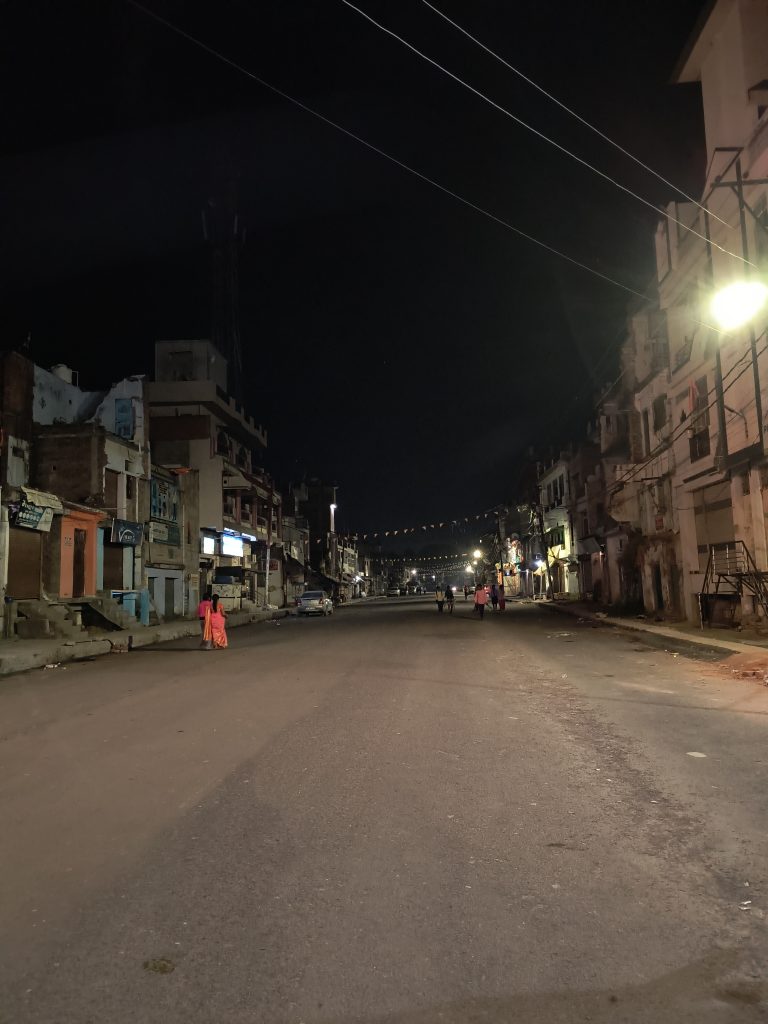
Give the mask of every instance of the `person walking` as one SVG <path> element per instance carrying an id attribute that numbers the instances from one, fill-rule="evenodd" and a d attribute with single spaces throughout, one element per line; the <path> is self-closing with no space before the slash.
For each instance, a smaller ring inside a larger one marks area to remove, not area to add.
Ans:
<path id="1" fill-rule="evenodd" d="M 491 587 L 490 596 L 493 609 L 494 613 L 498 610 L 499 594 L 498 584 L 494 582 Z"/>
<path id="2" fill-rule="evenodd" d="M 437 585 L 435 592 L 435 597 L 437 605 L 438 613 L 443 613 L 443 610 L 445 598 L 445 591 L 441 585 Z"/>
<path id="3" fill-rule="evenodd" d="M 464 591 L 465 602 L 468 598 L 470 590 L 469 586 L 466 582 L 463 589 Z"/>
<path id="4" fill-rule="evenodd" d="M 214 594 L 212 598 L 210 619 L 211 623 L 211 630 L 213 647 L 219 649 L 225 649 L 228 645 L 228 641 L 225 624 L 226 620 L 226 614 L 223 607 L 220 604 L 220 599 L 218 595 Z"/>
<path id="5" fill-rule="evenodd" d="M 445 592 L 445 597 L 447 604 L 448 612 L 452 614 L 454 607 L 454 593 L 452 587 L 447 584 Z"/>
<path id="6" fill-rule="evenodd" d="M 485 588 L 482 584 L 478 584 L 475 594 L 475 607 L 481 620 L 483 619 L 485 608 L 488 598 Z"/>
<path id="7" fill-rule="evenodd" d="M 210 610 L 212 601 L 211 600 L 212 595 L 209 587 L 205 592 L 201 600 L 198 605 L 198 617 L 200 625 L 201 635 L 200 647 L 204 647 L 206 643 L 205 636 L 206 613 Z"/>

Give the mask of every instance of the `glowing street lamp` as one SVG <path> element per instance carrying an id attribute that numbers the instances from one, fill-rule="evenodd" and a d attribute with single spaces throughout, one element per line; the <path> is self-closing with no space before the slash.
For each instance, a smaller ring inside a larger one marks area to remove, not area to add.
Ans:
<path id="1" fill-rule="evenodd" d="M 475 549 L 473 552 L 473 558 L 476 559 L 480 559 L 482 556 L 482 551 L 479 549 Z"/>
<path id="2" fill-rule="evenodd" d="M 719 289 L 711 299 L 710 310 L 718 325 L 724 331 L 733 331 L 750 323 L 760 312 L 768 301 L 768 285 L 755 279 L 734 282 Z"/>

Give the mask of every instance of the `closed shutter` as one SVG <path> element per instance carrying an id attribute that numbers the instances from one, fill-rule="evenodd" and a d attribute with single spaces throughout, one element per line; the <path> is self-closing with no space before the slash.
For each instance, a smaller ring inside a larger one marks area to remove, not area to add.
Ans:
<path id="1" fill-rule="evenodd" d="M 9 534 L 9 554 L 7 595 L 16 600 L 24 600 L 39 599 L 41 595 L 41 566 L 42 534 L 35 530 L 11 527 Z"/>

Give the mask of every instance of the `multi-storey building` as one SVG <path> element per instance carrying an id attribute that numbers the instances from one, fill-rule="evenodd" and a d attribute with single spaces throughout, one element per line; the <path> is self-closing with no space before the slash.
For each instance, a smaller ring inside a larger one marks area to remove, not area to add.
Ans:
<path id="1" fill-rule="evenodd" d="M 671 202 L 655 236 L 660 303 L 667 319 L 669 362 L 665 400 L 669 432 L 653 454 L 666 450 L 667 466 L 648 463 L 648 476 L 670 477 L 671 489 L 662 497 L 659 515 L 678 517 L 681 603 L 684 616 L 697 620 L 703 607 L 699 594 L 709 591 L 713 579 L 725 568 L 735 594 L 743 596 L 743 612 L 759 610 L 748 595 L 755 590 L 753 573 L 768 570 L 768 546 L 765 523 L 768 477 L 765 454 L 766 410 L 768 406 L 768 355 L 765 330 L 768 317 L 765 308 L 741 327 L 730 329 L 715 321 L 710 300 L 723 287 L 765 272 L 768 256 L 768 7 L 755 0 L 716 0 L 693 35 L 679 63 L 676 81 L 701 84 L 707 155 L 705 182 L 699 205 Z"/>
<path id="2" fill-rule="evenodd" d="M 164 467 L 196 471 L 199 491 L 200 589 L 217 581 L 238 589 L 245 601 L 282 605 L 284 598 L 282 546 L 282 499 L 271 478 L 261 466 L 267 445 L 267 433 L 227 392 L 227 361 L 207 340 L 157 342 L 155 352 L 155 380 L 147 386 L 155 456 Z"/>

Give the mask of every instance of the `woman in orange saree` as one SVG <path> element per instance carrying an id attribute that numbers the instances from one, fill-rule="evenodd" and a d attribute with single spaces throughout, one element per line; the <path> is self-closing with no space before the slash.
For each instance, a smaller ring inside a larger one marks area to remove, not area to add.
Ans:
<path id="1" fill-rule="evenodd" d="M 212 600 L 212 604 L 210 616 L 212 642 L 214 648 L 223 649 L 228 646 L 228 642 L 225 625 L 226 617 L 223 607 L 219 605 L 220 599 L 218 595 L 214 594 Z"/>

